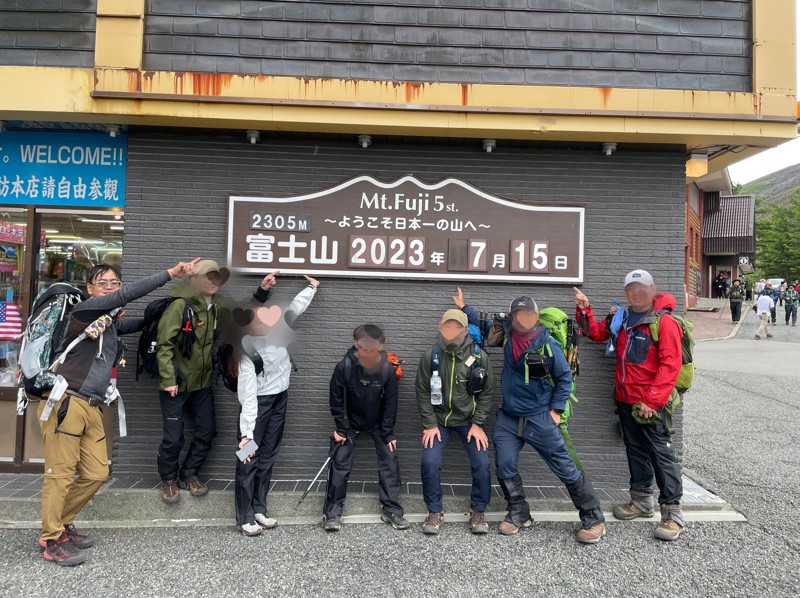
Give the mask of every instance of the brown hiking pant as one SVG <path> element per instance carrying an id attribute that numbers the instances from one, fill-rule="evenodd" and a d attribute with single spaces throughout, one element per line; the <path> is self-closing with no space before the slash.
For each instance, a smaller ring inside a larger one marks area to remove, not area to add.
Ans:
<path id="1" fill-rule="evenodd" d="M 83 399 L 66 394 L 54 407 L 47 421 L 39 421 L 44 442 L 45 458 L 45 470 L 42 491 L 42 540 L 58 539 L 66 526 L 72 524 L 81 510 L 109 477 L 108 459 L 101 407 L 92 407 Z M 40 418 L 47 400 L 41 400 L 38 411 Z"/>

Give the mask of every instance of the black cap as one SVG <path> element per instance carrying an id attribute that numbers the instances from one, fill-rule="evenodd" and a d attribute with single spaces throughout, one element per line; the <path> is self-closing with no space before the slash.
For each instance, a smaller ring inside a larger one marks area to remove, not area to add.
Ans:
<path id="1" fill-rule="evenodd" d="M 517 311 L 524 310 L 538 312 L 538 306 L 532 298 L 528 296 L 520 296 L 512 301 L 510 306 L 509 313 L 512 314 Z"/>

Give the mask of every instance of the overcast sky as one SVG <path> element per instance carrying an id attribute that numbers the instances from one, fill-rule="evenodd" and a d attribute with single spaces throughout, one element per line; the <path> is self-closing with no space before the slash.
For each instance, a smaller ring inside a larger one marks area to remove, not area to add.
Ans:
<path id="1" fill-rule="evenodd" d="M 735 164 L 729 167 L 729 173 L 734 184 L 739 183 L 743 184 L 792 165 L 800 163 L 800 138 L 798 138 Z M 798 43 L 796 47 L 798 51 L 798 79 L 800 83 L 800 0 L 798 0 L 797 19 Z"/>

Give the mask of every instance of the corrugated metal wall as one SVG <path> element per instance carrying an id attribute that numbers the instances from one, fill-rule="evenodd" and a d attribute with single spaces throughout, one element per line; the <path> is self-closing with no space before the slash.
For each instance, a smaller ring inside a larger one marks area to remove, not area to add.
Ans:
<path id="1" fill-rule="evenodd" d="M 178 259 L 200 256 L 224 260 L 228 194 L 291 194 L 321 189 L 363 173 L 387 180 L 411 173 L 428 182 L 454 176 L 494 193 L 529 201 L 582 203 L 586 205 L 586 292 L 600 310 L 620 297 L 623 274 L 636 267 L 649 268 L 663 288 L 675 294 L 680 305 L 683 295 L 684 157 L 680 149 L 657 152 L 619 151 L 607 158 L 599 151 L 513 149 L 502 147 L 488 155 L 476 144 L 468 146 L 388 145 L 378 142 L 365 151 L 351 143 L 304 141 L 269 141 L 253 146 L 241 137 L 174 136 L 136 132 L 130 134 L 124 260 L 125 278 L 132 279 L 173 264 Z M 456 284 L 431 282 L 324 279 L 316 300 L 299 322 L 299 342 L 293 351 L 301 371 L 293 377 L 284 448 L 275 471 L 276 479 L 310 479 L 324 460 L 333 423 L 328 410 L 328 383 L 332 369 L 350 343 L 352 328 L 368 320 L 386 328 L 390 348 L 406 359 L 398 421 L 399 451 L 404 481 L 419 482 L 421 427 L 412 386 L 420 354 L 433 341 L 439 316 L 451 303 Z M 599 488 L 627 488 L 628 472 L 612 404 L 612 363 L 602 356 L 602 347 L 588 344 L 582 348 L 583 366 L 577 389 L 581 400 L 571 428 L 577 450 Z M 131 367 L 120 376 L 128 413 L 129 436 L 117 444 L 115 475 L 155 475 L 155 457 L 162 430 L 155 381 L 133 382 Z M 522 293 L 531 293 L 541 305 L 556 305 L 570 311 L 573 293 L 569 287 L 471 283 L 466 276 L 461 285 L 469 301 L 482 310 L 505 311 L 511 298 Z M 236 398 L 220 387 L 216 401 L 220 434 L 203 475 L 228 479 L 233 476 L 238 410 Z M 449 450 L 442 476 L 447 483 L 469 482 L 469 467 L 457 440 Z M 528 449 L 521 463 L 527 484 L 546 484 L 556 480 Z M 374 452 L 367 446 L 358 453 L 352 480 L 375 480 Z M 288 300 L 306 285 L 302 279 L 284 278 L 275 289 L 275 298 Z M 247 297 L 258 278 L 225 289 L 236 298 Z M 499 369 L 497 351 L 493 349 L 493 364 Z"/>

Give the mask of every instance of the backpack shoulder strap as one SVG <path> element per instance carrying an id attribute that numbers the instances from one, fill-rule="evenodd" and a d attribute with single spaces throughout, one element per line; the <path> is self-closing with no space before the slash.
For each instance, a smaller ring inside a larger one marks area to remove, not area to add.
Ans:
<path id="1" fill-rule="evenodd" d="M 431 372 L 436 371 L 440 371 L 441 367 L 442 359 L 442 351 L 438 344 L 433 347 L 431 355 Z"/>
<path id="2" fill-rule="evenodd" d="M 471 370 L 481 366 L 482 362 L 482 351 L 480 345 L 476 342 L 472 342 L 472 353 L 473 361 L 470 367 Z"/>
<path id="3" fill-rule="evenodd" d="M 660 326 L 662 318 L 665 314 L 673 317 L 680 327 L 681 324 L 677 317 L 673 315 L 671 310 L 667 309 L 663 309 L 658 311 L 654 314 L 656 317 L 655 321 L 649 324 L 650 335 L 653 342 L 658 343 L 659 339 Z"/>
<path id="4" fill-rule="evenodd" d="M 382 366 L 381 370 L 382 378 L 382 386 L 385 387 L 389 380 L 390 375 L 394 375 L 394 367 L 387 361 L 389 360 L 384 360 Z"/>
<path id="5" fill-rule="evenodd" d="M 251 348 L 251 351 L 247 354 L 253 364 L 256 375 L 257 376 L 261 375 L 264 371 L 264 364 L 263 359 L 260 354 L 255 348 Z"/>
<path id="6" fill-rule="evenodd" d="M 350 354 L 345 354 L 342 360 L 343 368 L 343 373 L 345 380 L 346 384 L 349 383 L 350 379 L 352 375 L 353 366 L 353 362 L 349 355 Z"/>

